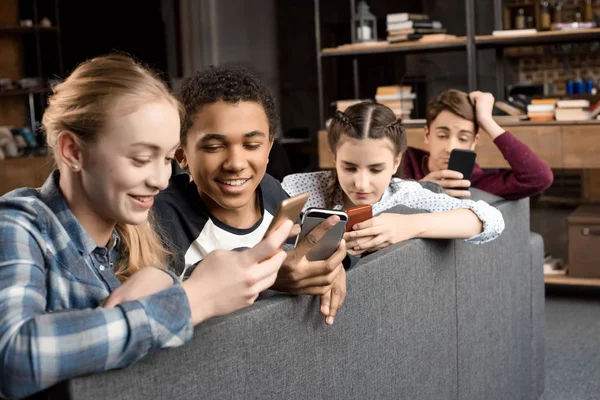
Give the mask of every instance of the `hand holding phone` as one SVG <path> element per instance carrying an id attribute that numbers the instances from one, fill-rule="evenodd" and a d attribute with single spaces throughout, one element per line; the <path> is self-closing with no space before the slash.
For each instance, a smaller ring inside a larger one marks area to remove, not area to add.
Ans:
<path id="1" fill-rule="evenodd" d="M 281 202 L 276 213 L 265 234 L 265 238 L 273 229 L 277 229 L 285 220 L 289 219 L 295 224 L 299 218 L 301 212 L 305 204 L 309 197 L 309 193 L 301 193 L 299 195 L 285 199 Z"/>
<path id="2" fill-rule="evenodd" d="M 309 208 L 302 217 L 302 228 L 296 242 L 296 246 L 320 224 L 330 217 L 336 215 L 340 218 L 334 227 L 325 234 L 312 248 L 306 255 L 307 261 L 321 261 L 326 260 L 335 253 L 342 239 L 348 219 L 347 213 L 343 211 L 314 208 Z"/>
<path id="3" fill-rule="evenodd" d="M 463 176 L 463 180 L 471 180 L 476 158 L 476 153 L 471 150 L 457 149 L 453 149 L 451 152 L 448 167 L 449 170 L 460 172 Z M 454 189 L 468 190 L 468 188 L 462 187 L 458 188 L 458 187 Z"/>
<path id="4" fill-rule="evenodd" d="M 357 224 L 365 221 L 373 217 L 372 210 L 372 205 L 364 205 L 362 206 L 358 206 L 350 208 L 345 210 L 348 216 L 348 221 L 345 228 L 345 231 L 348 232 L 352 231 L 353 226 Z"/>

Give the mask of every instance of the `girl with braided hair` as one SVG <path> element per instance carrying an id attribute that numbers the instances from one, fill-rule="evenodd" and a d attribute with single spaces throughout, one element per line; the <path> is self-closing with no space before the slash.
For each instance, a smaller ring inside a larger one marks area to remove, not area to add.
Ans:
<path id="1" fill-rule="evenodd" d="M 363 102 L 350 107 L 344 112 L 336 111 L 328 130 L 328 142 L 335 159 L 335 170 L 291 175 L 284 178 L 283 188 L 291 196 L 308 191 L 311 196 L 305 207 L 315 207 L 340 209 L 363 205 L 372 205 L 374 218 L 352 226 L 352 231 L 345 234 L 348 252 L 352 254 L 375 251 L 395 243 L 413 238 L 463 238 L 468 242 L 478 244 L 490 241 L 499 236 L 505 227 L 501 212 L 482 201 L 463 200 L 451 197 L 444 193 L 434 193 L 415 181 L 404 180 L 394 177 L 400 165 L 403 153 L 407 146 L 406 133 L 400 121 L 390 109 L 383 105 L 371 102 Z M 399 205 L 427 212 L 407 215 L 383 212 Z"/>

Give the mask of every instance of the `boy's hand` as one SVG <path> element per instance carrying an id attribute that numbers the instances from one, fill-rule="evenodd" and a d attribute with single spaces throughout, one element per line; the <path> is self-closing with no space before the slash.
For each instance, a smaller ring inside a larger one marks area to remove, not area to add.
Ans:
<path id="1" fill-rule="evenodd" d="M 471 196 L 471 193 L 467 190 L 462 190 L 458 188 L 470 188 L 470 181 L 463 179 L 463 176 L 461 172 L 450 170 L 442 170 L 433 172 L 424 177 L 421 181 L 428 181 L 436 183 L 442 187 L 449 196 L 460 198 L 467 198 Z"/>
<path id="2" fill-rule="evenodd" d="M 483 129 L 494 139 L 503 133 L 504 131 L 495 121 L 492 117 L 492 113 L 495 101 L 493 94 L 479 91 L 470 92 L 469 96 L 475 107 L 476 117 L 479 126 Z"/>

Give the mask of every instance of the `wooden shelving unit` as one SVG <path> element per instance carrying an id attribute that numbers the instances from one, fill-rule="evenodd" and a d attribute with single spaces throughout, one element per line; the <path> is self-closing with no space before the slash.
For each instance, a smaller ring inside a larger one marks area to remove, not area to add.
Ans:
<path id="1" fill-rule="evenodd" d="M 3 72 L 1 77 L 17 81 L 23 78 L 34 77 L 44 80 L 63 75 L 64 71 L 62 54 L 59 4 L 59 0 L 44 1 L 36 0 L 23 1 L 17 0 L 1 0 L 0 5 L 0 68 Z M 26 125 L 35 133 L 46 104 L 46 96 L 51 90 L 47 87 L 38 87 L 31 89 L 22 88 L 11 90 L 0 90 L 0 125 L 5 125 L 19 127 Z M 33 26 L 22 26 L 18 24 L 20 19 L 31 19 Z M 45 17 L 51 21 L 52 26 L 44 26 L 40 24 Z M 47 82 L 42 83 L 46 86 Z"/>
<path id="2" fill-rule="evenodd" d="M 600 40 L 600 28 L 588 29 L 566 31 L 545 31 L 530 35 L 516 36 L 498 36 L 488 35 L 475 37 L 475 42 L 477 47 L 483 49 L 487 48 L 524 46 L 535 45 L 545 45 L 563 43 L 583 42 Z"/>
<path id="3" fill-rule="evenodd" d="M 545 275 L 544 280 L 545 284 L 550 285 L 580 286 L 589 287 L 600 287 L 600 278 L 580 278 L 570 277 L 567 275 Z"/>
<path id="4" fill-rule="evenodd" d="M 332 48 L 322 49 L 321 53 L 323 57 L 397 52 L 437 52 L 445 50 L 466 50 L 467 37 L 458 37 L 454 39 L 435 42 L 429 42 L 415 41 L 391 44 L 385 41 L 365 44 L 348 44 Z M 600 40 L 600 28 L 571 31 L 545 31 L 530 35 L 516 36 L 497 36 L 489 35 L 475 36 L 475 45 L 480 49 L 503 47 L 512 47 L 536 45 L 549 45 L 547 44 L 582 42 Z"/>
<path id="5" fill-rule="evenodd" d="M 321 51 L 322 57 L 333 56 L 338 56 L 382 53 L 405 52 L 415 53 L 422 52 L 436 52 L 458 50 L 465 50 L 467 42 L 466 37 L 458 37 L 455 39 L 451 39 L 435 42 L 426 42 L 416 41 L 391 44 L 387 42 L 379 42 L 372 44 L 361 44 L 345 45 L 334 48 L 326 48 Z"/>

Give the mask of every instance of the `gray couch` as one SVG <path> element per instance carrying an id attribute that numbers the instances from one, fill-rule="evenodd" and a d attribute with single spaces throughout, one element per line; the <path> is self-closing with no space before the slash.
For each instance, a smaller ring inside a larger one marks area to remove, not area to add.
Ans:
<path id="1" fill-rule="evenodd" d="M 182 347 L 159 352 L 126 369 L 72 380 L 55 389 L 72 399 L 374 399 L 499 399 L 539 399 L 544 391 L 543 303 L 543 244 L 540 237 L 529 233 L 529 204 L 527 200 L 508 202 L 474 190 L 474 197 L 487 199 L 503 212 L 507 229 L 496 241 L 478 246 L 455 240 L 411 240 L 365 257 L 348 272 L 348 296 L 332 327 L 326 326 L 318 310 L 318 300 L 310 297 L 277 295 L 258 302 L 253 306 L 229 316 L 210 320 L 197 327 L 193 341 Z"/>

